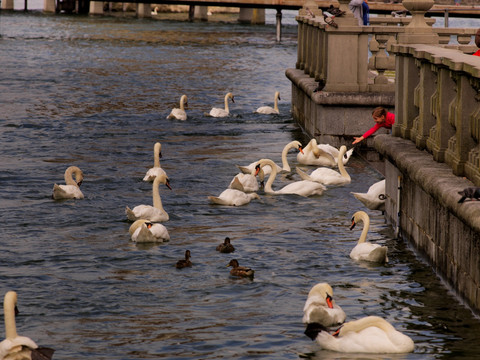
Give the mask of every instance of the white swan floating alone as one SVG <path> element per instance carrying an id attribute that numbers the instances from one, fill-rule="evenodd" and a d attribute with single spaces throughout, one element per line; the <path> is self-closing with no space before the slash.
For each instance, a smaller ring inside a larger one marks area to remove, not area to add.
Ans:
<path id="1" fill-rule="evenodd" d="M 171 113 L 167 116 L 167 119 L 175 119 L 184 121 L 187 119 L 187 115 L 185 109 L 185 105 L 187 104 L 188 100 L 186 95 L 182 95 L 180 101 L 180 108 L 176 108 L 172 109 Z"/>
<path id="2" fill-rule="evenodd" d="M 166 173 L 163 169 L 160 164 L 160 158 L 162 157 L 161 148 L 161 144 L 162 143 L 158 142 L 154 144 L 154 166 L 147 171 L 145 177 L 144 175 L 143 181 L 149 182 L 153 182 L 156 177 L 160 175 L 168 176 L 167 175 Z"/>
<path id="3" fill-rule="evenodd" d="M 283 172 L 291 172 L 291 168 L 288 162 L 287 155 L 290 149 L 297 149 L 299 152 L 303 152 L 303 148 L 302 144 L 298 141 L 294 140 L 285 145 L 282 151 L 281 157 L 282 163 L 282 168 L 275 163 L 275 167 L 278 173 Z M 256 161 L 251 163 L 247 166 L 237 166 L 242 173 L 249 174 L 254 170 L 258 162 Z M 262 169 L 265 175 L 269 175 L 272 169 L 270 165 L 265 165 Z"/>
<path id="4" fill-rule="evenodd" d="M 259 195 L 253 192 L 251 193 L 246 193 L 242 191 L 234 189 L 225 189 L 218 197 L 212 196 L 207 196 L 211 203 L 220 205 L 233 206 L 240 206 L 248 204 L 251 200 L 260 198 Z"/>
<path id="5" fill-rule="evenodd" d="M 265 193 L 270 194 L 294 194 L 307 197 L 315 195 L 322 195 L 326 189 L 324 185 L 317 182 L 307 180 L 297 181 L 289 184 L 279 190 L 275 191 L 272 189 L 272 185 L 275 179 L 277 172 L 275 165 L 272 160 L 268 159 L 262 159 L 257 162 L 262 168 L 267 165 L 271 165 L 272 171 L 269 176 L 264 188 Z"/>
<path id="6" fill-rule="evenodd" d="M 304 172 L 297 167 L 296 170 L 302 179 L 306 180 L 315 181 L 321 183 L 325 185 L 343 185 L 351 183 L 351 177 L 347 172 L 342 161 L 342 159 L 347 150 L 346 146 L 342 145 L 338 154 L 338 166 L 339 172 L 327 167 L 322 167 L 315 170 L 309 175 Z"/>
<path id="7" fill-rule="evenodd" d="M 340 306 L 336 304 L 333 298 L 333 291 L 330 285 L 326 283 L 318 283 L 311 289 L 309 293 L 303 309 L 304 315 L 302 320 L 304 324 L 314 323 L 318 323 L 326 327 L 342 324 L 346 318 L 346 314 Z"/>
<path id="8" fill-rule="evenodd" d="M 308 324 L 305 334 L 318 343 L 323 349 L 340 352 L 349 353 L 406 353 L 414 351 L 414 343 L 412 339 L 406 335 L 398 331 L 387 321 L 377 316 L 369 316 L 358 320 L 348 322 L 342 325 L 334 334 L 330 334 L 326 328 L 319 324 Z"/>
<path id="9" fill-rule="evenodd" d="M 0 342 L 0 359 L 17 359 L 21 360 L 36 359 L 51 359 L 54 352 L 54 350 L 49 348 L 39 348 L 35 342 L 29 338 L 24 336 L 20 336 L 17 334 L 15 318 L 17 299 L 17 293 L 13 291 L 8 291 L 4 298 L 4 318 L 6 335 L 6 339 Z"/>
<path id="10" fill-rule="evenodd" d="M 229 113 L 228 99 L 231 99 L 232 103 L 234 103 L 234 95 L 230 92 L 225 95 L 224 102 L 225 109 L 217 108 L 212 108 L 210 111 L 209 115 L 213 117 L 225 117 L 229 116 L 230 112 Z"/>
<path id="11" fill-rule="evenodd" d="M 277 91 L 275 92 L 274 101 L 274 107 L 266 106 L 259 107 L 255 112 L 257 113 L 264 114 L 279 114 L 278 101 L 279 100 L 281 100 L 279 91 Z"/>
<path id="12" fill-rule="evenodd" d="M 385 179 L 370 186 L 367 193 L 362 193 L 352 192 L 355 198 L 362 202 L 368 209 L 373 210 L 385 211 L 385 202 L 386 198 Z"/>
<path id="13" fill-rule="evenodd" d="M 164 225 L 157 223 L 153 223 L 147 220 L 141 219 L 135 221 L 130 227 L 129 232 L 131 236 L 132 241 L 139 243 L 164 242 L 169 241 L 170 237 L 167 229 Z"/>
<path id="14" fill-rule="evenodd" d="M 388 262 L 387 251 L 388 247 L 375 244 L 366 241 L 367 234 L 369 229 L 370 221 L 368 214 L 363 211 L 358 211 L 353 215 L 352 220 L 352 224 L 349 230 L 352 230 L 358 222 L 362 221 L 364 225 L 361 235 L 356 246 L 351 250 L 350 257 L 355 260 L 360 260 L 373 262 L 382 263 Z"/>
<path id="15" fill-rule="evenodd" d="M 52 197 L 56 200 L 63 199 L 83 199 L 84 197 L 83 193 L 79 188 L 83 181 L 83 173 L 77 166 L 71 166 L 66 169 L 64 176 L 65 181 L 66 185 L 60 185 L 54 184 Z M 75 180 L 73 179 L 73 175 L 75 175 Z"/>
<path id="16" fill-rule="evenodd" d="M 159 185 L 164 183 L 170 190 L 169 179 L 165 175 L 161 175 L 156 177 L 153 183 L 152 188 L 153 206 L 147 205 L 139 205 L 131 209 L 127 206 L 125 210 L 128 220 L 135 221 L 141 219 L 148 220 L 152 222 L 164 222 L 169 220 L 169 216 L 167 212 L 163 209 L 162 203 L 159 192 Z"/>

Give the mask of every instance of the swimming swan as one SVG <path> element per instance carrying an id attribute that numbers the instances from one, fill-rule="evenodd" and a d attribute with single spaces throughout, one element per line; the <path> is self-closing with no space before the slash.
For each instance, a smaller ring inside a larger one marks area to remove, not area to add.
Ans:
<path id="1" fill-rule="evenodd" d="M 377 316 L 369 316 L 358 320 L 348 322 L 342 325 L 334 334 L 330 334 L 325 327 L 319 324 L 308 324 L 305 334 L 318 343 L 323 349 L 347 353 L 406 353 L 414 351 L 414 343 L 412 339 L 398 331 L 387 321 Z"/>
<path id="2" fill-rule="evenodd" d="M 278 101 L 279 100 L 281 100 L 280 95 L 281 94 L 277 91 L 275 92 L 274 101 L 274 107 L 266 106 L 259 107 L 255 112 L 257 113 L 266 114 L 279 114 Z"/>
<path id="3" fill-rule="evenodd" d="M 330 285 L 326 283 L 318 283 L 311 289 L 309 293 L 303 309 L 304 314 L 302 322 L 306 324 L 311 323 L 318 323 L 327 327 L 342 324 L 346 318 L 346 314 L 340 306 L 336 304 L 333 298 L 333 291 Z"/>
<path id="4" fill-rule="evenodd" d="M 383 263 L 388 262 L 387 251 L 388 247 L 375 244 L 366 241 L 367 234 L 369 229 L 370 221 L 369 217 L 367 213 L 363 211 L 359 211 L 353 214 L 352 220 L 352 224 L 349 230 L 352 230 L 359 221 L 363 221 L 364 225 L 361 235 L 356 246 L 351 250 L 350 257 L 355 260 L 361 260 L 373 262 Z"/>
<path id="5" fill-rule="evenodd" d="M 213 117 L 225 117 L 229 116 L 229 112 L 228 99 L 231 99 L 233 104 L 235 102 L 234 99 L 234 95 L 230 92 L 225 95 L 224 101 L 225 109 L 217 108 L 212 108 L 210 111 L 209 115 Z"/>
<path id="6" fill-rule="evenodd" d="M 61 199 L 83 199 L 84 195 L 79 188 L 83 181 L 83 173 L 78 167 L 74 166 L 69 166 L 64 173 L 64 177 L 66 185 L 60 185 L 54 184 L 52 197 L 56 200 Z M 73 179 L 73 175 L 75 175 L 75 180 Z"/>
<path id="7" fill-rule="evenodd" d="M 338 166 L 339 172 L 327 167 L 322 167 L 315 170 L 309 175 L 304 172 L 297 167 L 296 170 L 302 179 L 306 180 L 315 181 L 321 183 L 325 185 L 342 185 L 351 183 L 351 178 L 345 169 L 342 159 L 347 150 L 346 146 L 342 145 L 340 149 L 338 156 Z"/>
<path id="8" fill-rule="evenodd" d="M 13 291 L 8 291 L 4 298 L 4 317 L 6 337 L 7 338 L 0 343 L 0 359 L 30 359 L 34 358 L 43 359 L 51 359 L 54 351 L 53 349 L 45 348 L 39 348 L 35 342 L 29 338 L 24 336 L 20 336 L 17 334 L 15 317 L 16 313 L 17 297 L 17 293 Z M 40 355 L 44 357 L 34 357 Z"/>
<path id="9" fill-rule="evenodd" d="M 317 147 L 325 152 L 330 154 L 335 160 L 338 166 L 338 154 L 340 150 L 329 144 L 317 144 Z M 347 150 L 342 159 L 343 164 L 346 165 L 349 160 L 353 154 L 354 147 L 349 150 Z"/>
<path id="10" fill-rule="evenodd" d="M 235 176 L 230 183 L 228 187 L 230 189 L 234 189 L 245 192 L 255 192 L 259 190 L 258 180 L 256 176 L 257 172 L 257 168 L 253 168 L 255 169 L 249 174 L 240 173 Z M 262 169 L 258 165 L 258 176 L 261 183 L 263 184 L 264 180 L 264 173 Z"/>
<path id="11" fill-rule="evenodd" d="M 139 243 L 164 242 L 169 241 L 170 237 L 167 229 L 164 225 L 157 223 L 153 223 L 147 220 L 141 219 L 135 221 L 130 227 L 129 232 L 131 236 L 132 241 Z"/>
<path id="12" fill-rule="evenodd" d="M 167 119 L 172 119 L 183 120 L 183 121 L 187 119 L 187 115 L 184 107 L 187 103 L 188 102 L 187 97 L 186 95 L 182 95 L 180 101 L 180 108 L 176 108 L 172 109 L 171 113 L 167 116 Z"/>
<path id="13" fill-rule="evenodd" d="M 251 193 L 246 193 L 242 191 L 234 189 L 225 189 L 218 197 L 212 196 L 207 196 L 211 203 L 220 205 L 235 206 L 240 206 L 248 204 L 251 200 L 260 198 L 259 195 L 253 192 Z"/>
<path id="14" fill-rule="evenodd" d="M 143 181 L 149 182 L 153 182 L 155 178 L 161 174 L 165 176 L 167 176 L 166 172 L 161 168 L 160 161 L 161 156 L 162 158 L 161 147 L 161 143 L 157 142 L 154 146 L 154 167 L 149 169 L 143 179 Z"/>
<path id="15" fill-rule="evenodd" d="M 165 175 L 161 175 L 156 177 L 154 181 L 152 186 L 153 206 L 147 205 L 139 205 L 131 209 L 127 206 L 125 211 L 127 216 L 128 220 L 135 221 L 141 219 L 148 220 L 152 222 L 163 222 L 169 220 L 169 216 L 167 212 L 163 208 L 159 192 L 159 185 L 164 184 L 171 190 L 169 183 L 169 179 Z"/>
<path id="16" fill-rule="evenodd" d="M 323 194 L 324 190 L 326 189 L 324 185 L 313 181 L 305 180 L 294 182 L 287 185 L 281 189 L 276 191 L 272 190 L 272 185 L 274 181 L 277 174 L 276 170 L 275 165 L 272 160 L 268 159 L 262 159 L 258 162 L 262 169 L 265 165 L 269 165 L 272 167 L 272 171 L 268 178 L 264 188 L 265 193 L 270 194 L 296 194 L 302 196 L 306 196 L 319 195 Z"/>
<path id="17" fill-rule="evenodd" d="M 297 162 L 304 165 L 324 166 L 335 167 L 337 163 L 334 156 L 329 152 L 318 148 L 317 142 L 315 138 L 312 138 L 304 149 L 302 153 L 297 154 Z"/>
<path id="18" fill-rule="evenodd" d="M 368 209 L 372 210 L 376 210 L 385 211 L 385 203 L 386 197 L 385 192 L 385 179 L 370 186 L 367 193 L 363 193 L 351 192 L 354 196 L 356 198 L 364 204 Z"/>
<path id="19" fill-rule="evenodd" d="M 298 141 L 294 140 L 285 145 L 282 151 L 281 157 L 282 163 L 282 168 L 275 163 L 276 170 L 277 168 L 277 173 L 282 172 L 290 172 L 291 168 L 288 162 L 287 155 L 290 149 L 296 149 L 300 152 L 302 152 L 303 148 L 302 144 Z M 252 163 L 247 166 L 237 166 L 242 173 L 249 174 L 254 170 L 258 162 L 258 161 Z M 269 175 L 271 172 L 271 168 L 269 165 L 265 165 L 262 169 L 265 175 Z"/>

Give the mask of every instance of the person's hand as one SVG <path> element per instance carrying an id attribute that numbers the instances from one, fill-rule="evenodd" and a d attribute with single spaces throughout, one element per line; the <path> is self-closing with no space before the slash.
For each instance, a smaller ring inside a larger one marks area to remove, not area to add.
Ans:
<path id="1" fill-rule="evenodd" d="M 359 137 L 354 137 L 355 140 L 351 143 L 354 144 L 355 144 L 360 142 L 365 139 L 363 137 L 363 136 Z"/>

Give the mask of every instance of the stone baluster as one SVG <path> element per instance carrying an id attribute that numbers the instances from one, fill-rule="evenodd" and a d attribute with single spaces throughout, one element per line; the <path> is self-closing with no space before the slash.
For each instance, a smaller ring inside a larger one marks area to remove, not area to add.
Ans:
<path id="1" fill-rule="evenodd" d="M 325 25 L 318 21 L 317 20 L 316 25 L 318 27 L 317 32 L 316 46 L 315 63 L 315 69 L 314 73 L 315 81 L 325 82 L 326 76 L 326 68 L 327 50 L 326 43 L 327 45 L 326 38 Z"/>
<path id="2" fill-rule="evenodd" d="M 438 44 L 439 41 L 438 36 L 433 30 L 431 26 L 426 23 L 425 14 L 434 4 L 434 0 L 403 0 L 402 4 L 412 15 L 412 20 L 405 28 L 405 32 L 398 35 L 398 42 L 406 44 Z"/>

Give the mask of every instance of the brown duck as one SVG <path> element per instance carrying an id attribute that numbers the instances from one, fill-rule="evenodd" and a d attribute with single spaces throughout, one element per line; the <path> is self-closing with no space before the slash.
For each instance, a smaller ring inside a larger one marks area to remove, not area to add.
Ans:
<path id="1" fill-rule="evenodd" d="M 216 248 L 216 250 L 222 253 L 229 253 L 234 252 L 235 248 L 234 247 L 230 242 L 230 238 L 228 237 L 226 237 L 223 243 L 218 245 Z"/>
<path id="2" fill-rule="evenodd" d="M 185 259 L 178 260 L 176 264 L 176 268 L 181 269 L 181 268 L 190 267 L 192 266 L 192 262 L 190 260 L 191 255 L 190 250 L 186 250 L 185 255 Z"/>
<path id="3" fill-rule="evenodd" d="M 246 277 L 253 278 L 254 276 L 254 270 L 246 267 L 241 266 L 240 267 L 238 262 L 236 259 L 232 259 L 227 266 L 227 267 L 231 266 L 233 267 L 230 272 L 230 275 L 238 277 Z"/>

